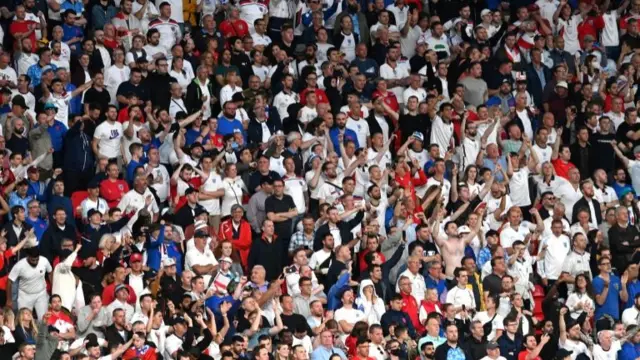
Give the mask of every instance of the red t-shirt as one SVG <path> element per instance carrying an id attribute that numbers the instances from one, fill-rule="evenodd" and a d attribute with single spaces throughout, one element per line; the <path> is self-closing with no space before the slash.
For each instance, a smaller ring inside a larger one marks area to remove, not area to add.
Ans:
<path id="1" fill-rule="evenodd" d="M 128 106 L 119 110 L 117 121 L 120 123 L 125 123 L 123 122 L 129 121 Z M 143 123 L 145 122 L 144 118 L 144 114 L 139 114 L 141 115 L 140 122 Z"/>
<path id="2" fill-rule="evenodd" d="M 36 25 L 36 23 L 32 21 L 26 20 L 21 21 L 12 21 L 10 25 L 9 29 L 12 35 L 19 33 L 25 33 L 29 31 L 29 25 Z M 33 47 L 37 46 L 36 45 L 36 36 L 34 30 L 28 37 L 30 40 Z M 14 41 L 14 49 L 17 49 L 19 45 L 19 41 Z"/>
<path id="3" fill-rule="evenodd" d="M 396 112 L 400 111 L 399 110 L 399 104 L 397 100 L 397 98 L 393 92 L 389 91 L 385 94 L 384 102 L 390 107 L 390 108 Z M 375 90 L 372 95 L 372 98 L 383 94 L 379 90 Z"/>
<path id="4" fill-rule="evenodd" d="M 556 174 L 557 175 L 564 178 L 568 180 L 568 173 L 570 169 L 575 168 L 575 165 L 570 162 L 565 163 L 565 162 L 558 158 L 559 159 L 553 160 L 551 162 L 555 170 Z"/>
<path id="5" fill-rule="evenodd" d="M 230 20 L 225 20 L 220 23 L 219 29 L 225 38 L 234 37 L 232 36 L 243 38 L 249 34 L 248 25 L 243 19 L 239 19 L 234 21 Z"/>
<path id="6" fill-rule="evenodd" d="M 518 355 L 518 360 L 526 360 L 527 357 L 530 352 L 529 350 L 525 349 L 526 350 L 522 350 Z M 540 356 L 538 356 L 533 359 L 534 360 L 542 360 Z"/>
<path id="7" fill-rule="evenodd" d="M 13 253 L 11 249 L 12 248 L 10 248 L 0 255 L 0 269 L 4 268 L 8 262 L 11 257 L 15 255 Z M 9 272 L 7 272 L 7 275 L 0 277 L 0 290 L 6 290 L 6 286 Z"/>
<path id="8" fill-rule="evenodd" d="M 176 198 L 179 195 L 178 201 L 176 205 L 175 203 L 174 213 L 178 211 L 187 201 L 183 191 L 179 194 L 178 193 L 178 185 L 170 185 L 170 195 L 172 200 Z M 193 178 L 187 183 L 189 187 L 191 187 L 195 189 L 199 189 L 202 185 L 202 180 L 199 176 Z M 184 180 L 180 179 L 178 180 L 184 183 Z M 186 191 L 186 187 L 184 190 Z"/>
<path id="9" fill-rule="evenodd" d="M 108 179 L 104 180 L 100 183 L 100 197 L 106 200 L 110 208 L 116 207 L 124 195 L 129 191 L 129 187 L 127 183 L 123 180 L 118 179 L 118 180 L 112 182 L 112 181 Z M 120 210 L 124 211 L 124 209 L 120 209 Z"/>
<path id="10" fill-rule="evenodd" d="M 102 296 L 102 300 L 103 306 L 107 306 L 112 303 L 115 299 L 115 292 L 114 294 L 116 284 L 112 283 L 103 289 Z M 129 296 L 126 302 L 132 305 L 135 305 L 137 298 L 136 294 L 132 287 L 127 284 L 124 285 L 128 288 Z"/>
<path id="11" fill-rule="evenodd" d="M 598 34 L 605 26 L 604 20 L 602 16 L 597 16 L 593 17 L 589 16 L 577 26 L 578 34 L 578 38 L 582 48 L 584 48 L 583 42 L 585 35 L 592 35 L 595 39 L 599 39 Z"/>
<path id="12" fill-rule="evenodd" d="M 299 96 L 301 105 L 306 105 L 306 93 L 312 89 L 315 93 L 317 98 L 317 102 L 318 104 L 323 103 L 329 104 L 329 101 L 327 96 L 324 90 L 320 89 L 313 89 L 305 88 L 300 92 Z"/>

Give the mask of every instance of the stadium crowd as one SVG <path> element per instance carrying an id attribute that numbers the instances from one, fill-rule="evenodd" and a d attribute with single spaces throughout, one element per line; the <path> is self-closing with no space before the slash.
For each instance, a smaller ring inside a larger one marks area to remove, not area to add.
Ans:
<path id="1" fill-rule="evenodd" d="M 640 0 L 155 0 L 0 0 L 0 360 L 635 360 L 640 358 L 640 91 Z"/>

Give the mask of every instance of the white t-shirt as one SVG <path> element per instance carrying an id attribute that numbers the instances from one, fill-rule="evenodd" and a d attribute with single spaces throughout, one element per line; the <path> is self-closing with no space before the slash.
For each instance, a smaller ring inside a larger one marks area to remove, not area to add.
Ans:
<path id="1" fill-rule="evenodd" d="M 613 10 L 604 13 L 602 15 L 605 25 L 602 30 L 600 38 L 602 46 L 608 47 L 619 46 L 619 37 L 618 26 L 617 22 L 619 17 L 617 10 Z"/>
<path id="2" fill-rule="evenodd" d="M 306 182 L 303 178 L 299 177 L 283 177 L 285 189 L 285 194 L 291 196 L 293 200 L 299 214 L 304 214 L 306 210 L 305 194 L 307 194 L 308 187 Z"/>
<path id="3" fill-rule="evenodd" d="M 450 181 L 445 178 L 444 177 L 442 182 L 438 181 L 435 177 L 430 177 L 432 178 L 429 178 L 426 185 L 427 189 L 431 187 L 432 186 L 437 186 L 442 187 L 442 195 L 444 198 L 443 206 L 446 207 L 448 203 L 450 194 L 451 186 L 451 185 Z"/>
<path id="4" fill-rule="evenodd" d="M 336 310 L 334 314 L 334 318 L 338 323 L 343 320 L 352 325 L 360 321 L 364 321 L 366 320 L 363 312 L 359 310 L 354 308 L 348 309 L 342 307 Z M 348 334 L 342 334 L 341 337 L 343 341 L 347 338 Z"/>
<path id="5" fill-rule="evenodd" d="M 15 70 L 10 66 L 8 66 L 4 69 L 0 69 L 0 80 L 6 80 L 11 82 L 15 85 L 17 85 L 17 74 Z"/>
<path id="6" fill-rule="evenodd" d="M 543 238 L 541 246 L 547 245 L 547 249 L 542 262 L 538 261 L 538 272 L 544 275 L 547 279 L 554 280 L 558 279 L 562 271 L 563 264 L 570 250 L 570 238 L 562 233 L 558 238 L 552 232 L 549 237 Z"/>
<path id="7" fill-rule="evenodd" d="M 44 257 L 40 255 L 38 264 L 34 267 L 29 264 L 26 257 L 16 263 L 9 274 L 8 278 L 14 283 L 19 280 L 19 292 L 28 295 L 40 295 L 44 292 L 46 292 L 46 274 L 52 272 L 52 268 L 48 260 Z"/>
<path id="8" fill-rule="evenodd" d="M 208 177 L 202 186 L 203 190 L 209 192 L 214 192 L 223 189 L 223 185 L 222 178 L 218 174 L 214 172 L 210 172 Z M 199 200 L 199 204 L 202 205 L 209 214 L 210 215 L 220 215 L 220 198 L 215 198 L 217 199 Z"/>
<path id="9" fill-rule="evenodd" d="M 513 242 L 518 241 L 516 240 L 524 241 L 525 237 L 533 231 L 537 227 L 531 223 L 527 221 L 522 221 L 519 225 L 517 229 L 514 229 L 508 224 L 505 226 L 500 234 L 500 243 L 503 248 L 507 249 L 512 247 Z"/>
<path id="10" fill-rule="evenodd" d="M 440 152 L 440 157 L 444 158 L 449 147 L 450 141 L 453 135 L 454 126 L 452 122 L 444 123 L 443 119 L 439 116 L 436 116 L 432 124 L 432 129 L 430 139 L 430 144 L 438 144 Z"/>
<path id="11" fill-rule="evenodd" d="M 93 138 L 98 139 L 98 148 L 99 154 L 108 158 L 117 158 L 120 154 L 120 143 L 124 133 L 122 124 L 118 122 L 111 124 L 106 120 L 96 127 Z"/>
<path id="12" fill-rule="evenodd" d="M 57 112 L 54 119 L 59 121 L 65 125 L 68 129 L 69 105 L 70 100 L 71 101 L 72 97 L 70 93 L 66 93 L 61 96 L 51 93 L 47 101 L 52 103 L 58 108 Z"/>
<path id="13" fill-rule="evenodd" d="M 487 311 L 477 312 L 472 321 L 480 321 L 484 325 L 490 321 L 492 322 L 492 332 L 487 335 L 487 341 L 491 341 L 495 340 L 496 334 L 496 330 L 504 330 L 503 320 L 504 320 L 502 316 L 496 313 L 494 318 L 489 316 Z"/>
<path id="14" fill-rule="evenodd" d="M 514 206 L 525 207 L 531 205 L 531 200 L 529 194 L 528 180 L 529 170 L 526 166 L 514 172 L 511 178 L 509 183 L 509 187 L 511 191 L 510 195 Z"/>
<path id="15" fill-rule="evenodd" d="M 389 64 L 385 63 L 380 68 L 380 75 L 383 79 L 388 80 L 394 80 L 403 79 L 409 77 L 409 73 L 406 67 L 397 64 L 394 70 Z M 388 89 L 394 93 L 399 103 L 402 104 L 404 103 L 403 93 L 405 89 L 403 86 L 398 86 Z"/>
<path id="16" fill-rule="evenodd" d="M 165 350 L 163 356 L 166 359 L 176 359 L 171 355 L 174 353 L 178 351 L 182 348 L 183 341 L 178 337 L 174 334 L 173 334 L 166 338 L 166 339 L 164 343 Z"/>
<path id="17" fill-rule="evenodd" d="M 619 340 L 614 340 L 611 345 L 610 349 L 607 351 L 603 350 L 599 344 L 593 346 L 593 360 L 616 360 L 618 352 L 621 347 Z"/>
<path id="18" fill-rule="evenodd" d="M 328 251 L 323 250 L 325 249 L 320 249 L 320 250 L 313 253 L 310 259 L 308 264 L 311 269 L 316 270 L 318 266 L 325 262 L 332 254 L 332 252 Z"/>
<path id="19" fill-rule="evenodd" d="M 239 177 L 234 180 L 233 179 L 225 178 L 222 180 L 223 184 L 224 194 L 222 198 L 221 211 L 222 216 L 231 215 L 231 207 L 236 204 L 242 205 L 243 189 L 246 187 L 243 181 Z"/>
<path id="20" fill-rule="evenodd" d="M 165 166 L 161 164 L 159 166 L 152 169 L 151 173 L 154 180 L 154 183 L 150 184 L 156 191 L 157 195 L 161 202 L 166 201 L 169 195 L 170 180 L 170 176 Z M 149 169 L 150 164 L 145 164 L 145 170 Z M 157 184 L 155 180 L 160 178 L 163 180 Z"/>

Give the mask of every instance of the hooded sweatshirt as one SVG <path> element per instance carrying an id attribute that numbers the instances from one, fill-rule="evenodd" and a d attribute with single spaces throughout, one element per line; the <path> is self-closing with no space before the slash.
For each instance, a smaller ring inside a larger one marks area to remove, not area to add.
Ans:
<path id="1" fill-rule="evenodd" d="M 359 289 L 359 296 L 355 302 L 359 311 L 360 309 L 365 315 L 366 321 L 370 324 L 379 324 L 383 314 L 386 312 L 385 307 L 383 299 L 376 294 L 375 287 L 371 279 L 366 279 L 361 282 Z M 373 302 L 369 301 L 366 297 L 364 293 L 364 289 L 370 285 L 373 289 Z"/>

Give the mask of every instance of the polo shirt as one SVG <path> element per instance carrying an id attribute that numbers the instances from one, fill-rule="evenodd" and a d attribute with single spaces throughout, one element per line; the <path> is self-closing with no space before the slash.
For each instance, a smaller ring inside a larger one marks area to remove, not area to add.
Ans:
<path id="1" fill-rule="evenodd" d="M 291 196 L 283 194 L 283 198 L 279 199 L 274 195 L 268 197 L 265 201 L 265 211 L 268 215 L 269 212 L 278 213 L 287 212 L 291 210 L 297 208 Z M 288 241 L 291 234 L 292 228 L 292 223 L 293 219 L 289 219 L 281 222 L 274 222 L 274 229 L 279 238 L 284 239 Z"/>
<path id="2" fill-rule="evenodd" d="M 28 295 L 39 295 L 46 291 L 46 282 L 45 280 L 46 274 L 52 272 L 52 268 L 48 260 L 44 257 L 40 255 L 38 263 L 34 268 L 28 263 L 26 258 L 24 258 L 17 263 L 12 269 L 8 278 L 14 283 L 19 280 L 19 292 Z"/>

